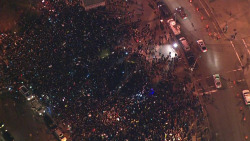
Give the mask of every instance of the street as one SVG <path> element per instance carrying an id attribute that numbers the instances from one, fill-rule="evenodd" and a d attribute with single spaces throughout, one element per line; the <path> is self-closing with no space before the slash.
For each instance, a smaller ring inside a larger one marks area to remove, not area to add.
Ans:
<path id="1" fill-rule="evenodd" d="M 246 77 L 249 76 L 249 73 L 247 61 L 247 56 L 249 56 L 247 44 L 250 38 L 246 38 L 246 32 L 243 32 L 244 28 L 248 27 L 250 26 L 237 26 L 237 31 L 241 31 L 241 37 L 245 35 L 245 39 L 236 39 L 230 42 L 227 37 L 221 32 L 222 38 L 218 40 L 210 37 L 205 27 L 208 24 L 212 32 L 220 33 L 220 32 L 214 21 L 212 16 L 207 14 L 208 10 L 204 9 L 202 4 L 199 0 L 192 3 L 185 1 L 177 1 L 171 0 L 165 2 L 173 9 L 180 5 L 185 8 L 188 15 L 188 20 L 183 20 L 178 17 L 181 24 L 182 31 L 186 34 L 187 38 L 191 40 L 195 44 L 196 40 L 202 38 L 207 46 L 208 50 L 206 53 L 202 53 L 197 47 L 197 45 L 194 46 L 193 51 L 197 56 L 201 55 L 201 59 L 198 60 L 198 64 L 199 68 L 193 72 L 193 80 L 196 86 L 196 93 L 202 96 L 201 102 L 203 102 L 205 108 L 208 113 L 208 117 L 210 125 L 212 140 L 224 141 L 233 140 L 243 140 L 250 136 L 249 132 L 250 130 L 249 123 L 250 114 L 249 107 L 245 106 L 242 95 L 242 89 L 248 89 L 248 87 Z M 222 89 L 217 89 L 215 88 L 212 75 L 217 73 L 220 74 L 222 78 Z M 237 19 L 237 23 L 245 22 L 245 18 Z M 244 4 L 242 3 L 236 5 L 244 9 Z M 195 11 L 195 6 L 200 8 L 199 12 Z M 246 66 L 248 70 L 243 70 L 242 66 Z M 234 19 L 230 19 L 231 24 L 234 24 Z M 213 10 L 219 13 L 219 8 Z M 201 20 L 201 16 L 205 16 L 204 20 Z M 232 1 L 228 2 L 223 3 L 237 3 Z M 244 107 L 242 111 L 240 111 L 240 107 Z M 220 16 L 219 21 L 223 20 Z M 245 55 L 245 59 L 241 57 Z M 231 27 L 231 33 L 233 28 Z M 245 116 L 246 120 L 243 120 Z"/>
<path id="2" fill-rule="evenodd" d="M 0 58 L 2 70 L 1 74 L 0 109 L 0 120 L 17 141 L 54 141 L 55 137 L 45 124 L 43 118 L 31 110 L 29 103 L 17 92 L 20 85 L 32 86 L 32 93 L 51 109 L 50 113 L 53 119 L 68 140 L 144 140 L 167 140 L 171 139 L 180 140 L 242 141 L 247 140 L 250 136 L 250 107 L 245 105 L 242 95 L 242 90 L 249 89 L 250 83 L 250 52 L 249 1 L 218 0 L 162 0 L 165 4 L 161 5 L 155 0 L 139 0 L 127 2 L 115 0 L 107 4 L 105 8 L 101 8 L 90 12 L 77 5 L 68 5 L 62 2 L 58 5 L 57 1 L 43 2 L 40 11 L 44 14 L 34 23 L 27 21 L 22 25 L 31 28 L 25 32 L 1 35 L 2 52 Z M 219 73 L 222 88 L 216 88 L 213 75 Z M 190 51 L 183 50 L 184 45 L 179 39 L 184 36 Z M 207 49 L 205 51 L 198 45 L 197 40 L 203 40 Z M 183 7 L 187 17 L 175 10 L 179 6 Z M 182 33 L 173 30 L 179 26 Z M 171 12 L 161 7 L 167 5 Z M 193 65 L 188 57 L 193 56 Z M 172 23 L 167 22 L 172 18 Z"/>
<path id="3" fill-rule="evenodd" d="M 15 139 L 15 141 L 47 141 L 45 140 L 55 141 L 55 137 L 50 133 L 48 129 L 44 123 L 43 118 L 32 111 L 31 109 L 24 98 L 20 95 L 18 100 L 12 97 L 12 96 L 17 94 L 15 94 L 7 92 L 4 92 L 4 93 L 0 95 L 0 121 L 4 123 L 6 127 L 6 128 L 12 135 Z"/>

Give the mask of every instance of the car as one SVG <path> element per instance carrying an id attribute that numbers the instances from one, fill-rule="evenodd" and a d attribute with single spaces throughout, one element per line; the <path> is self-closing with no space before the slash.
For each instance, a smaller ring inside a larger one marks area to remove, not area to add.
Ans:
<path id="1" fill-rule="evenodd" d="M 6 130 L 2 131 L 2 137 L 3 137 L 5 141 L 14 141 L 14 137 Z"/>
<path id="2" fill-rule="evenodd" d="M 42 106 L 42 103 L 41 105 L 37 99 L 36 97 L 31 103 L 32 107 L 32 109 L 40 115 L 41 115 L 41 116 L 45 114 L 45 107 Z"/>
<path id="3" fill-rule="evenodd" d="M 203 40 L 197 40 L 197 43 L 200 48 L 202 52 L 207 52 L 207 46 L 206 48 L 205 44 Z"/>
<path id="4" fill-rule="evenodd" d="M 243 90 L 242 93 L 244 100 L 244 101 L 246 105 L 250 105 L 250 91 L 248 90 Z"/>
<path id="5" fill-rule="evenodd" d="M 194 65 L 195 61 L 195 57 L 191 55 L 189 56 L 187 56 L 188 63 L 190 67 L 196 67 Z"/>
<path id="6" fill-rule="evenodd" d="M 158 8 L 160 13 L 161 20 L 164 20 L 170 17 L 171 16 L 171 12 L 166 5 L 162 2 L 158 2 L 157 5 Z"/>
<path id="7" fill-rule="evenodd" d="M 183 7 L 179 6 L 181 7 L 177 7 L 176 10 L 176 12 L 179 14 L 182 19 L 187 19 L 187 16 L 185 12 Z"/>
<path id="8" fill-rule="evenodd" d="M 221 80 L 220 79 L 220 75 L 219 74 L 215 74 L 213 75 L 214 81 L 214 85 L 215 83 L 216 88 L 218 88 L 218 89 L 222 87 Z"/>
<path id="9" fill-rule="evenodd" d="M 54 134 L 57 138 L 59 141 L 66 141 L 67 140 L 66 136 L 65 138 L 61 130 L 60 129 L 56 129 L 54 132 Z"/>
<path id="10" fill-rule="evenodd" d="M 29 101 L 35 98 L 35 96 L 30 93 L 26 86 L 22 85 L 23 86 L 19 87 L 19 92 Z"/>
<path id="11" fill-rule="evenodd" d="M 170 19 L 168 19 L 167 22 L 170 28 L 174 34 L 176 36 L 181 34 L 180 25 L 176 23 L 176 21 L 172 18 Z"/>
<path id="12" fill-rule="evenodd" d="M 163 6 L 164 4 L 165 6 L 165 3 L 161 1 L 160 1 L 158 2 L 157 3 L 157 7 L 159 8 Z"/>
<path id="13" fill-rule="evenodd" d="M 57 126 L 54 121 L 51 117 L 50 115 L 49 117 L 49 115 L 45 113 L 44 116 L 44 121 L 47 126 L 50 130 L 53 130 L 57 128 Z"/>
<path id="14" fill-rule="evenodd" d="M 5 125 L 4 124 L 3 122 L 0 122 L 0 129 L 3 129 Z"/>
<path id="15" fill-rule="evenodd" d="M 184 38 L 186 37 L 182 37 L 180 38 L 179 39 L 179 40 L 181 43 L 184 49 L 184 51 L 188 52 L 189 50 L 190 52 L 190 47 L 186 39 Z"/>

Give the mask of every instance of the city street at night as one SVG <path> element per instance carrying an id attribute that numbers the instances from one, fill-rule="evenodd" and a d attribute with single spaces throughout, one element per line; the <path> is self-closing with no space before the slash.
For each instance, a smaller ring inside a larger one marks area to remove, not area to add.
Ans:
<path id="1" fill-rule="evenodd" d="M 250 20 L 250 2 L 246 0 L 105 0 L 12 0 L 3 0 L 0 4 L 0 141 L 87 141 L 105 140 L 132 141 L 136 140 L 155 141 L 245 141 L 250 140 L 250 94 L 249 90 L 250 82 Z"/>

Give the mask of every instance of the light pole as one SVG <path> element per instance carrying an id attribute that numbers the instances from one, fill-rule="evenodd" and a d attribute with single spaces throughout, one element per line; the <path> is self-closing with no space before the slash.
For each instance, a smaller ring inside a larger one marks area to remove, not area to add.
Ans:
<path id="1" fill-rule="evenodd" d="M 176 23 L 176 13 L 174 13 L 175 21 Z"/>
<path id="2" fill-rule="evenodd" d="M 177 48 L 178 46 L 177 42 L 176 44 L 175 42 L 173 45 L 174 48 Z"/>
<path id="3" fill-rule="evenodd" d="M 192 71 L 193 71 L 196 64 L 199 58 L 201 58 L 201 54 L 200 56 L 196 58 L 195 62 L 190 69 Z"/>

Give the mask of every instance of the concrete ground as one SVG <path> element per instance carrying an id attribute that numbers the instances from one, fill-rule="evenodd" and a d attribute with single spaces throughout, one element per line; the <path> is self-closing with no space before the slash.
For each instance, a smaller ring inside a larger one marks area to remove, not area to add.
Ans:
<path id="1" fill-rule="evenodd" d="M 207 5 L 211 11 L 218 24 L 222 31 L 226 31 L 223 33 L 226 38 L 231 39 L 235 34 L 235 39 L 232 40 L 232 46 L 236 47 L 235 48 L 235 51 L 238 57 L 238 59 L 241 63 L 244 69 L 243 70 L 246 81 L 248 85 L 248 89 L 250 86 L 250 70 L 249 68 L 250 60 L 250 11 L 249 6 L 250 8 L 250 1 L 246 0 L 201 0 Z"/>

